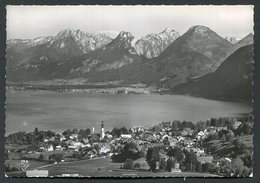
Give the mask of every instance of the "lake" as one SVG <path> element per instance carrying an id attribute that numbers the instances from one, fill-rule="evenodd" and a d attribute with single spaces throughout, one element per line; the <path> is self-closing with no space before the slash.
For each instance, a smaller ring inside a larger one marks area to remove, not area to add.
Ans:
<path id="1" fill-rule="evenodd" d="M 100 124 L 102 120 L 104 121 L 105 129 L 110 130 L 114 127 L 119 127 L 126 126 L 127 128 L 138 125 L 148 127 L 159 123 L 163 121 L 184 120 L 195 122 L 199 120 L 206 120 L 212 117 L 217 117 L 238 116 L 252 111 L 252 107 L 250 104 L 234 102 L 218 101 L 179 95 L 124 95 L 102 94 L 76 93 L 65 93 L 45 91 L 23 91 L 7 90 L 6 95 L 6 134 L 18 131 L 33 131 L 36 126 L 41 130 L 51 130 L 60 132 L 66 129 L 71 129 L 75 128 L 80 129 L 92 128 L 94 125 L 97 132 L 100 130 Z"/>

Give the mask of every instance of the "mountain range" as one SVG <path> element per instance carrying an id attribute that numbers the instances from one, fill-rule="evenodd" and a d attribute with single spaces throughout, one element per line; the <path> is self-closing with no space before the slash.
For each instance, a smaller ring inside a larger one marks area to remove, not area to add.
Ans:
<path id="1" fill-rule="evenodd" d="M 232 54 L 238 54 L 237 51 L 242 52 L 241 47 L 253 44 L 253 34 L 250 34 L 236 43 L 231 43 L 207 27 L 198 25 L 190 28 L 181 36 L 177 31 L 168 28 L 157 34 L 153 33 L 142 37 L 134 43 L 134 37 L 130 32 L 122 31 L 113 39 L 104 33 L 92 34 L 83 32 L 79 30 L 71 30 L 67 29 L 60 32 L 55 36 L 43 37 L 32 39 L 23 39 L 8 40 L 6 52 L 7 68 L 7 81 L 19 82 L 23 81 L 37 81 L 59 79 L 85 78 L 91 82 L 100 82 L 117 81 L 124 84 L 143 83 L 147 85 L 154 85 L 160 87 L 173 89 L 187 93 L 185 89 L 176 88 L 176 86 L 192 82 L 194 78 L 207 77 L 209 73 L 215 73 Z"/>

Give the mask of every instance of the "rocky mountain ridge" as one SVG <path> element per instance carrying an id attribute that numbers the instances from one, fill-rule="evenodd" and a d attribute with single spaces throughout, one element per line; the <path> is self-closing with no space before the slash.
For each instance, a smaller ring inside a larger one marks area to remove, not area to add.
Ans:
<path id="1" fill-rule="evenodd" d="M 174 30 L 169 28 L 166 28 L 165 30 L 157 34 L 152 33 L 145 36 L 140 39 L 135 43 L 135 47 L 138 54 L 143 55 L 147 58 L 151 58 L 156 57 L 161 53 L 172 43 L 180 36 L 180 34 Z"/>

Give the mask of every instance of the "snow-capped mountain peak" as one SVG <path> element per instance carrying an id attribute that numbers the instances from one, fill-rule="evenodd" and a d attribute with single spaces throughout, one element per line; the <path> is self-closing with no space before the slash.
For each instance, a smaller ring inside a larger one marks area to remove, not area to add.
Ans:
<path id="1" fill-rule="evenodd" d="M 138 54 L 143 55 L 148 58 L 156 57 L 157 56 L 163 51 L 174 41 L 180 36 L 180 34 L 174 30 L 169 28 L 165 28 L 163 31 L 157 34 L 153 33 L 147 35 L 142 37 L 142 38 L 135 43 L 135 47 L 138 53 Z"/>

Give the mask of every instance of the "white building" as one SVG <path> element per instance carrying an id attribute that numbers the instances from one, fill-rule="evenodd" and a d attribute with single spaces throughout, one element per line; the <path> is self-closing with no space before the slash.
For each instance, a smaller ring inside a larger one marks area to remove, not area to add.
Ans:
<path id="1" fill-rule="evenodd" d="M 47 151 L 53 151 L 54 149 L 53 145 L 49 145 L 47 148 Z"/>
<path id="2" fill-rule="evenodd" d="M 26 177 L 48 177 L 48 170 L 29 170 L 31 171 L 26 171 Z"/>
<path id="3" fill-rule="evenodd" d="M 104 123 L 102 120 L 101 125 L 100 138 L 101 140 L 104 139 L 105 136 Z"/>
<path id="4" fill-rule="evenodd" d="M 121 138 L 125 138 L 128 139 L 132 138 L 132 135 L 130 134 L 121 134 Z"/>

